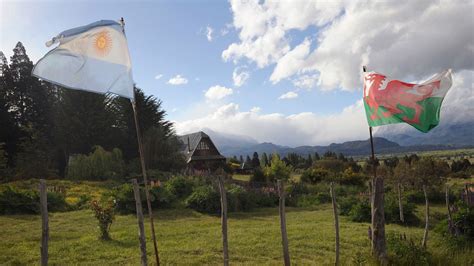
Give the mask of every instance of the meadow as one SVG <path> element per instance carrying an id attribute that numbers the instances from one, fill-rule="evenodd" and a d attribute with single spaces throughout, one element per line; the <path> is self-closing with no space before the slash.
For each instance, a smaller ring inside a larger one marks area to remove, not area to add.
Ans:
<path id="1" fill-rule="evenodd" d="M 140 261 L 137 223 L 134 215 L 117 215 L 111 229 L 112 241 L 102 241 L 97 238 L 97 223 L 91 210 L 76 211 L 50 214 L 50 243 L 49 247 L 50 261 L 52 265 L 78 264 L 109 265 L 125 264 L 138 265 Z M 157 236 L 161 259 L 164 264 L 197 265 L 207 264 L 212 265 L 222 264 L 222 250 L 219 217 L 200 213 L 187 209 L 176 209 L 172 210 L 157 210 L 155 216 Z M 229 217 L 229 249 L 231 264 L 244 265 L 282 265 L 282 255 L 278 213 L 277 208 L 266 208 L 249 212 L 231 213 Z M 332 265 L 334 257 L 334 232 L 332 210 L 328 203 L 311 208 L 287 208 L 287 225 L 292 263 L 299 265 Z M 41 221 L 39 215 L 0 215 L 0 234 L 3 238 L 0 242 L 0 264 L 14 265 L 39 264 L 39 258 Z M 341 265 L 370 265 L 375 264 L 370 258 L 370 246 L 367 234 L 368 223 L 351 223 L 346 217 L 340 216 L 341 242 Z M 474 254 L 472 250 L 451 253 L 445 246 L 441 237 L 436 232 L 430 232 L 430 239 L 428 247 L 438 265 L 469 265 L 473 263 Z M 389 224 L 386 228 L 387 234 L 405 234 L 415 241 L 421 241 L 423 231 L 422 227 L 407 227 Z M 147 223 L 147 250 L 149 262 L 153 262 L 152 245 Z M 432 217 L 445 212 L 443 206 L 432 207 Z M 422 206 L 418 207 L 422 216 Z"/>

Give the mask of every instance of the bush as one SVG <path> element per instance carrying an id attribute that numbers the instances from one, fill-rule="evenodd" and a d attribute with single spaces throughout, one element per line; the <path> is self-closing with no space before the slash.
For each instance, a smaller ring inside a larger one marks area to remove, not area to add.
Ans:
<path id="1" fill-rule="evenodd" d="M 253 196 L 255 203 L 257 207 L 273 207 L 278 205 L 279 199 L 278 193 L 276 189 L 272 187 L 264 187 L 259 190 L 260 191 L 253 192 Z"/>
<path id="2" fill-rule="evenodd" d="M 0 214 L 35 214 L 39 213 L 40 209 L 39 204 L 39 197 L 37 192 L 26 190 L 19 190 L 11 186 L 6 186 L 4 190 L 0 194 Z"/>
<path id="3" fill-rule="evenodd" d="M 6 186 L 4 190 L 0 194 L 0 214 L 35 214 L 40 213 L 40 200 L 38 191 L 28 190 L 23 190 L 17 189 L 11 186 Z M 64 195 L 59 193 L 51 192 L 47 192 L 47 204 L 49 212 L 66 211 L 70 209 L 70 206 L 66 203 Z"/>
<path id="4" fill-rule="evenodd" d="M 220 212 L 220 196 L 218 192 L 210 185 L 196 187 L 190 196 L 186 200 L 186 206 L 197 211 L 206 213 L 217 214 Z"/>
<path id="5" fill-rule="evenodd" d="M 115 200 L 115 209 L 121 214 L 128 214 L 136 212 L 136 208 L 134 195 L 133 188 L 131 184 L 125 184 L 115 188 L 110 192 L 110 196 Z M 146 206 L 146 200 L 144 192 L 140 191 L 141 193 L 142 206 Z"/>
<path id="6" fill-rule="evenodd" d="M 233 185 L 232 185 L 230 189 L 227 190 L 228 210 L 229 211 L 247 211 L 253 209 L 256 205 L 254 199 L 253 194 L 248 192 L 243 188 L 241 186 Z"/>
<path id="7" fill-rule="evenodd" d="M 342 177 L 340 180 L 340 184 L 347 185 L 364 186 L 367 179 L 367 178 L 368 177 L 361 173 L 356 173 L 350 168 L 348 168 L 343 172 Z"/>
<path id="8" fill-rule="evenodd" d="M 118 213 L 123 214 L 131 214 L 136 213 L 136 204 L 133 190 L 133 186 L 129 183 L 113 188 L 108 197 L 115 199 L 115 208 Z M 155 208 L 169 208 L 175 199 L 175 196 L 171 193 L 165 188 L 161 187 L 154 187 L 150 189 L 150 197 L 151 205 Z M 144 188 L 140 186 L 140 197 L 143 209 L 147 208 L 146 196 Z"/>
<path id="9" fill-rule="evenodd" d="M 385 219 L 387 223 L 396 223 L 401 224 L 400 217 L 400 212 L 398 200 L 394 195 L 388 195 L 385 199 L 384 212 L 385 210 Z M 405 224 L 410 225 L 414 225 L 419 224 L 420 220 L 415 214 L 416 206 L 414 203 L 409 203 L 402 200 L 404 218 Z"/>
<path id="10" fill-rule="evenodd" d="M 176 196 L 170 192 L 170 191 L 163 187 L 154 187 L 150 189 L 150 200 L 154 208 L 169 208 L 173 202 L 176 198 Z"/>
<path id="11" fill-rule="evenodd" d="M 348 215 L 352 221 L 359 222 L 371 222 L 371 207 L 368 199 L 364 199 L 360 200 L 354 197 L 350 197 L 340 202 L 341 215 Z M 385 197 L 384 206 L 385 223 L 401 223 L 399 216 L 399 209 L 398 202 L 396 198 L 392 196 Z M 411 225 L 418 224 L 419 220 L 415 213 L 416 206 L 415 204 L 403 202 L 404 214 L 405 223 Z"/>
<path id="12" fill-rule="evenodd" d="M 405 237 L 399 236 L 392 234 L 388 234 L 387 239 L 387 244 L 389 256 L 389 260 L 393 263 L 390 264 L 403 265 L 431 265 L 432 258 L 430 253 L 420 245 L 414 244 L 422 242 L 418 240 L 413 241 L 412 239 L 407 240 Z"/>
<path id="13" fill-rule="evenodd" d="M 301 181 L 304 182 L 314 184 L 321 182 L 322 180 L 326 180 L 329 177 L 330 173 L 328 170 L 320 168 L 311 168 L 304 171 L 301 177 Z"/>
<path id="14" fill-rule="evenodd" d="M 65 196 L 63 194 L 59 193 L 52 192 L 48 192 L 47 195 L 47 200 L 48 212 L 62 212 L 70 210 L 71 208 L 67 203 L 65 200 Z M 38 199 L 39 201 L 39 197 L 38 195 Z"/>
<path id="15" fill-rule="evenodd" d="M 255 183 L 263 183 L 267 181 L 264 173 L 260 167 L 258 167 L 254 169 L 253 173 L 250 178 L 250 182 Z"/>
<path id="16" fill-rule="evenodd" d="M 329 196 L 329 192 L 327 193 L 321 193 L 321 192 L 314 195 L 309 195 L 309 194 L 298 197 L 296 205 L 298 207 L 308 207 L 321 204 L 326 203 L 331 201 L 331 197 Z"/>
<path id="17" fill-rule="evenodd" d="M 122 156 L 122 152 L 116 148 L 110 152 L 105 150 L 100 146 L 96 146 L 91 154 L 87 155 L 78 155 L 72 158 L 69 163 L 68 172 L 67 176 L 69 179 L 80 180 L 98 180 L 115 179 L 123 177 L 125 166 Z"/>
<path id="18" fill-rule="evenodd" d="M 193 189 L 193 185 L 192 181 L 182 176 L 174 176 L 165 183 L 165 188 L 174 195 L 178 198 L 183 198 L 188 196 L 192 193 Z"/>
<path id="19" fill-rule="evenodd" d="M 351 221 L 358 222 L 370 222 L 371 220 L 371 207 L 368 201 L 369 200 L 361 200 L 363 201 L 358 201 L 355 205 L 354 204 L 349 212 L 349 217 Z"/>
<path id="20" fill-rule="evenodd" d="M 100 236 L 99 238 L 103 240 L 110 240 L 110 235 L 109 233 L 111 225 L 115 218 L 114 207 L 113 203 L 110 202 L 105 204 L 100 204 L 100 203 L 96 201 L 92 201 L 91 204 L 91 208 L 94 212 L 96 219 L 98 220 L 100 232 Z"/>

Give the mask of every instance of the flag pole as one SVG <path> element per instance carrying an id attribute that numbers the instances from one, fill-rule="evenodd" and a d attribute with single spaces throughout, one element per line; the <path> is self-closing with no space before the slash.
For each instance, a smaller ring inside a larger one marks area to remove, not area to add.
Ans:
<path id="1" fill-rule="evenodd" d="M 383 200 L 384 202 L 383 179 L 377 178 L 376 163 L 372 130 L 372 126 L 369 126 L 369 130 L 371 149 L 371 160 L 373 173 L 372 186 L 370 198 L 371 208 L 371 242 L 372 250 L 382 262 L 383 264 L 386 260 L 385 231 L 385 222 Z M 362 69 L 365 74 L 366 71 L 366 66 L 363 66 Z"/>
<path id="2" fill-rule="evenodd" d="M 157 266 L 161 265 L 160 264 L 158 249 L 157 244 L 154 227 L 154 223 L 152 209 L 150 199 L 149 189 L 145 163 L 144 156 L 143 146 L 137 112 L 136 108 L 136 104 L 135 100 L 130 99 L 133 111 L 137 138 L 139 151 L 140 159 L 141 166 L 145 189 L 145 192 L 150 223 L 152 238 L 154 246 L 154 250 Z M 125 33 L 124 25 L 125 26 L 123 16 L 120 20 L 121 25 L 124 32 Z M 135 89 L 134 92 L 135 95 Z"/>
<path id="3" fill-rule="evenodd" d="M 132 107 L 134 115 L 134 119 L 135 123 L 137 138 L 139 150 L 142 173 L 144 182 L 146 199 L 147 203 L 148 212 L 150 220 L 150 224 L 152 237 L 153 242 L 156 262 L 158 266 L 160 265 L 159 258 L 157 243 L 155 233 L 154 227 L 154 223 L 152 209 L 150 199 L 148 182 L 145 163 L 144 157 L 143 146 L 141 136 L 140 127 L 138 121 L 138 117 L 136 108 L 136 104 L 134 100 L 131 100 Z"/>

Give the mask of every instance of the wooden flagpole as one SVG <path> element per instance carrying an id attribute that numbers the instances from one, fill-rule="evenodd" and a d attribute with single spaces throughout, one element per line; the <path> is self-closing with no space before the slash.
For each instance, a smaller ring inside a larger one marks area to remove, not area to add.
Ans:
<path id="1" fill-rule="evenodd" d="M 157 265 L 158 266 L 160 265 L 159 255 L 158 250 L 154 227 L 154 223 L 152 209 L 150 200 L 150 196 L 148 182 L 144 157 L 142 138 L 139 124 L 138 119 L 135 100 L 130 99 L 133 111 L 137 138 L 139 151 L 140 159 L 141 166 L 145 189 L 145 192 L 150 223 L 152 238 L 154 246 L 155 257 Z M 125 23 L 123 17 L 120 20 L 123 31 L 125 34 L 125 27 L 124 29 Z"/>
<path id="2" fill-rule="evenodd" d="M 378 259 L 385 263 L 386 257 L 385 228 L 384 205 L 384 190 L 383 179 L 377 177 L 376 165 L 375 156 L 374 145 L 372 132 L 372 128 L 373 127 L 369 126 L 369 130 L 371 147 L 371 158 L 373 171 L 372 188 L 372 192 L 370 196 L 371 202 L 371 221 L 372 231 L 371 240 L 372 252 L 374 252 Z M 362 71 L 366 73 L 366 68 L 364 65 Z"/>
<path id="3" fill-rule="evenodd" d="M 156 262 L 158 266 L 160 265 L 158 250 L 155 233 L 154 227 L 154 223 L 152 209 L 150 199 L 149 189 L 147 176 L 145 163 L 144 156 L 143 146 L 141 136 L 140 127 L 138 121 L 138 117 L 136 109 L 136 104 L 133 99 L 131 102 L 134 115 L 134 119 L 135 123 L 137 138 L 139 150 L 141 166 L 144 183 L 145 188 L 145 192 L 150 223 L 152 238 L 154 246 L 154 250 L 155 254 Z"/>

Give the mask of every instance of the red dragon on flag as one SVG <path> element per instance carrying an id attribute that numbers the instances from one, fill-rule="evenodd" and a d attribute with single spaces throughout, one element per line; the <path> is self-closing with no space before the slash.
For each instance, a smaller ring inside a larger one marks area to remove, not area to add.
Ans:
<path id="1" fill-rule="evenodd" d="M 442 102 L 445 96 L 452 84 L 451 70 L 447 70 L 420 84 L 413 84 L 397 80 L 393 80 L 382 74 L 374 72 L 367 72 L 364 76 L 364 102 L 367 118 L 369 125 L 373 127 L 383 125 L 397 123 L 407 123 L 419 130 L 423 132 L 427 132 L 439 124 L 439 114 Z"/>

